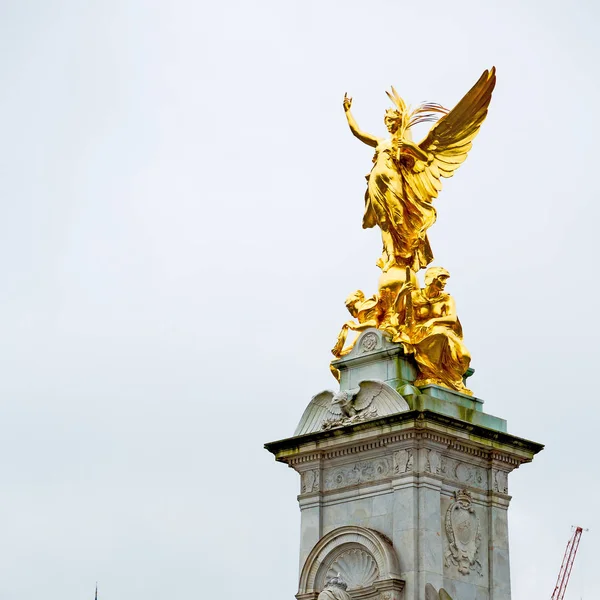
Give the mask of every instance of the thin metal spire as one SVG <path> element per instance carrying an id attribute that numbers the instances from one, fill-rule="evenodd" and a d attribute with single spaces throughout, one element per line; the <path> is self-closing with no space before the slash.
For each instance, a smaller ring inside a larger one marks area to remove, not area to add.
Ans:
<path id="1" fill-rule="evenodd" d="M 95 594 L 95 600 L 98 600 L 98 584 L 96 581 Z"/>

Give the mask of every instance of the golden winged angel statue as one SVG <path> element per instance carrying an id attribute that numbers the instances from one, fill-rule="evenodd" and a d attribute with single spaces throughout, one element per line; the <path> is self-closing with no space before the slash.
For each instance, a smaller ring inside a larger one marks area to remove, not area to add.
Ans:
<path id="1" fill-rule="evenodd" d="M 360 130 L 350 111 L 352 99 L 345 95 L 343 104 L 351 131 L 361 141 L 375 148 L 372 170 L 367 177 L 366 205 L 363 220 L 363 229 L 378 225 L 382 232 L 383 254 L 377 263 L 385 273 L 393 266 L 408 267 L 415 272 L 427 266 L 433 258 L 426 232 L 436 220 L 436 211 L 432 203 L 441 189 L 441 177 L 450 178 L 465 159 L 486 116 L 496 80 L 495 68 L 485 71 L 477 82 L 451 111 L 436 103 L 424 103 L 411 111 L 393 87 L 387 94 L 395 107 L 386 111 L 384 121 L 391 137 L 387 139 L 376 137 Z M 410 130 L 417 123 L 437 121 L 423 140 L 417 144 L 412 141 Z"/>

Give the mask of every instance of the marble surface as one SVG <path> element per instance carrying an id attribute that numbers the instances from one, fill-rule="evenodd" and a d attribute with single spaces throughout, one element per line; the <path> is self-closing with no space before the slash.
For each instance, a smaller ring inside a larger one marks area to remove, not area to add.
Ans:
<path id="1" fill-rule="evenodd" d="M 312 586 L 325 586 L 322 569 L 332 563 L 341 550 L 336 544 L 350 544 L 356 553 L 338 564 L 363 566 L 375 560 L 378 570 L 391 572 L 385 563 L 392 555 L 398 573 L 372 582 L 363 590 L 348 590 L 353 598 L 380 598 L 383 589 L 388 600 L 424 600 L 426 583 L 447 590 L 455 600 L 510 600 L 510 571 L 508 537 L 509 472 L 530 461 L 544 446 L 508 434 L 505 420 L 483 413 L 481 400 L 435 386 L 426 386 L 418 391 L 411 383 L 417 375 L 409 357 L 403 355 L 397 344 L 390 344 L 377 330 L 369 330 L 368 345 L 359 340 L 351 353 L 334 363 L 341 373 L 341 389 L 351 389 L 366 380 L 378 379 L 399 398 L 400 409 L 360 422 L 353 422 L 328 430 L 314 426 L 316 417 L 309 415 L 301 434 L 265 445 L 278 461 L 288 464 L 300 474 L 299 501 L 301 516 L 300 573 L 316 573 Z M 321 590 L 304 586 L 297 595 L 298 600 L 315 600 Z M 376 533 L 386 549 L 377 551 L 367 540 Z M 339 533 L 349 527 L 356 535 L 351 541 Z M 346 574 L 354 581 L 358 574 Z"/>
<path id="2" fill-rule="evenodd" d="M 350 526 L 377 532 L 389 540 L 399 566 L 400 576 L 394 584 L 404 588 L 398 599 L 423 600 L 426 582 L 447 589 L 457 599 L 510 600 L 510 575 L 507 516 L 509 501 L 508 474 L 521 464 L 529 462 L 542 446 L 485 428 L 465 427 L 464 421 L 434 414 L 430 411 L 410 411 L 406 418 L 395 415 L 358 425 L 291 438 L 267 445 L 277 458 L 293 467 L 300 475 L 301 546 L 300 551 L 300 568 L 305 570 L 310 553 L 320 541 L 340 528 Z M 321 590 L 301 594 L 301 600 L 307 600 Z"/>

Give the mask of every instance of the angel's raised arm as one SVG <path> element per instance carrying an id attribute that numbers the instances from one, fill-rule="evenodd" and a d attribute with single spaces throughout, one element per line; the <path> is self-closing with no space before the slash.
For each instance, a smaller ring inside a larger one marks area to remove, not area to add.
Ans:
<path id="1" fill-rule="evenodd" d="M 366 144 L 373 147 L 376 147 L 380 140 L 380 139 L 370 134 L 364 132 L 360 130 L 355 120 L 350 111 L 350 108 L 353 100 L 345 94 L 343 104 L 348 123 L 353 135 Z"/>

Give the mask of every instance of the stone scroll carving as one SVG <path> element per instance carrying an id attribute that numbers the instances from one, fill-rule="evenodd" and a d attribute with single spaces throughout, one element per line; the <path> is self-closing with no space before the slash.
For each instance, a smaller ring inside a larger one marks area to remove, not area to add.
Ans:
<path id="1" fill-rule="evenodd" d="M 449 544 L 449 548 L 445 554 L 445 566 L 455 565 L 461 575 L 468 575 L 473 568 L 479 575 L 483 575 L 482 566 L 478 558 L 479 547 L 481 543 L 480 522 L 473 505 L 470 493 L 466 489 L 454 493 L 455 498 L 447 510 L 445 518 L 445 530 Z"/>

